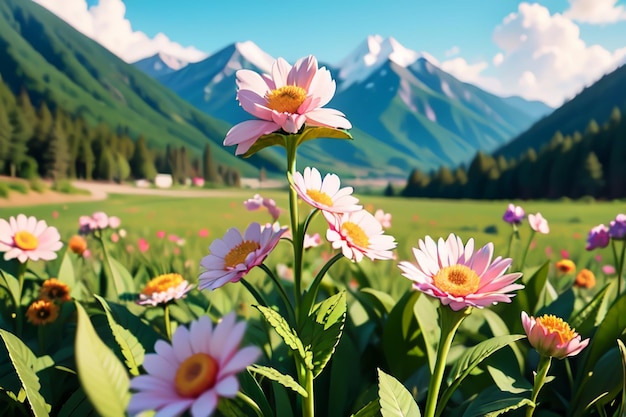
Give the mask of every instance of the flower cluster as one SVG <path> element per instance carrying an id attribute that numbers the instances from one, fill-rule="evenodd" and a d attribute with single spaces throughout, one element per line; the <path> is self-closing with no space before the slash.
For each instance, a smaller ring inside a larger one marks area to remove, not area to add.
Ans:
<path id="1" fill-rule="evenodd" d="M 84 215 L 79 217 L 79 234 L 84 235 L 90 234 L 96 231 L 100 231 L 108 228 L 115 229 L 119 228 L 121 224 L 121 220 L 116 216 L 109 216 L 105 213 L 100 211 L 99 212 L 95 212 L 90 216 Z"/>
<path id="2" fill-rule="evenodd" d="M 40 289 L 39 298 L 31 303 L 26 312 L 26 316 L 29 322 L 38 326 L 53 323 L 58 317 L 60 310 L 60 304 L 71 300 L 70 289 L 68 285 L 55 278 L 51 278 L 43 282 Z"/>

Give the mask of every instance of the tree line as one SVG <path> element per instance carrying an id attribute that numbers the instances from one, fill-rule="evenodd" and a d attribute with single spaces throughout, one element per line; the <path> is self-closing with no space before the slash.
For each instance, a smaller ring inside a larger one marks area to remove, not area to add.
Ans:
<path id="1" fill-rule="evenodd" d="M 139 135 L 134 139 L 130 137 L 127 127 L 120 126 L 112 128 L 104 124 L 90 125 L 81 117 L 74 117 L 59 107 L 52 108 L 44 101 L 34 106 L 26 90 L 22 89 L 16 96 L 0 78 L 0 174 L 23 178 L 76 179 L 118 181 L 137 179 L 153 180 L 157 173 L 170 173 L 176 183 L 184 183 L 188 177 L 203 177 L 208 183 L 240 186 L 241 177 L 237 169 L 214 163 L 208 138 L 202 155 L 189 153 L 185 146 L 168 146 L 164 149 L 149 148 L 145 136 Z"/>
<path id="2" fill-rule="evenodd" d="M 415 168 L 410 174 L 401 195 L 409 197 L 491 199 L 544 199 L 592 197 L 598 199 L 626 198 L 626 126 L 619 108 L 615 107 L 608 121 L 601 126 L 592 118 L 583 133 L 577 132 L 567 136 L 557 131 L 549 142 L 537 150 L 530 148 L 518 158 L 509 158 L 478 152 L 467 167 L 462 165 L 453 169 L 444 166 L 435 171 L 425 173 Z"/>

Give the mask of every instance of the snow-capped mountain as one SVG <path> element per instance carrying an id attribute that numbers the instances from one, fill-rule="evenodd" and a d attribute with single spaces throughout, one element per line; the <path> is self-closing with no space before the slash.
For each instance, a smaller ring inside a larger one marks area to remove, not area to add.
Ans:
<path id="1" fill-rule="evenodd" d="M 196 107 L 205 112 L 232 123 L 245 119 L 245 113 L 239 106 L 235 98 L 236 94 L 235 72 L 240 69 L 249 69 L 259 72 L 269 72 L 274 59 L 251 41 L 232 44 L 203 60 L 196 63 L 192 63 L 177 71 L 155 77 L 163 84 L 176 92 Z"/>
<path id="2" fill-rule="evenodd" d="M 161 52 L 136 62 L 133 65 L 140 69 L 145 73 L 155 78 L 177 71 L 188 65 L 189 62 L 181 59 Z"/>
<path id="3" fill-rule="evenodd" d="M 302 148 L 301 156 L 320 163 L 319 157 L 331 167 L 341 164 L 352 167 L 360 175 L 380 175 L 382 169 L 389 175 L 404 177 L 410 169 L 417 167 L 423 170 L 435 169 L 442 165 L 452 166 L 469 161 L 478 150 L 490 152 L 508 141 L 528 127 L 537 119 L 537 108 L 532 115 L 525 109 L 526 101 L 498 97 L 470 84 L 462 82 L 439 68 L 439 62 L 427 53 L 413 51 L 400 44 L 396 39 L 372 35 L 336 65 L 327 65 L 337 83 L 336 95 L 327 106 L 344 112 L 353 125 L 354 141 L 316 141 Z M 251 118 L 240 107 L 236 99 L 235 71 L 242 68 L 268 74 L 274 59 L 249 41 L 230 45 L 200 62 L 192 64 L 172 73 L 157 77 L 162 83 L 201 110 L 232 124 Z"/>

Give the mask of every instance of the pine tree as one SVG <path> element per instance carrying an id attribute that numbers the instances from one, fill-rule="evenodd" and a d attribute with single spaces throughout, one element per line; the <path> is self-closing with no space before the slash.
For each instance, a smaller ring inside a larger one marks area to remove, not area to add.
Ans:
<path id="1" fill-rule="evenodd" d="M 43 157 L 43 167 L 45 174 L 43 175 L 56 181 L 57 180 L 66 178 L 69 165 L 69 154 L 68 150 L 67 137 L 59 122 L 55 120 L 51 127 L 47 137 L 47 147 L 45 155 Z"/>
<path id="2" fill-rule="evenodd" d="M 9 116 L 9 118 L 12 128 L 12 133 L 9 143 L 7 159 L 9 167 L 9 175 L 13 177 L 17 176 L 19 173 L 20 165 L 26 160 L 28 147 L 27 145 L 32 133 L 32 128 L 28 124 L 23 114 L 19 108 L 15 108 Z"/>
<path id="3" fill-rule="evenodd" d="M 218 172 L 215 164 L 212 157 L 211 144 L 207 143 L 204 148 L 203 155 L 203 162 L 202 167 L 203 177 L 206 182 L 213 183 L 217 183 L 221 182 L 221 177 Z"/>
<path id="4" fill-rule="evenodd" d="M 156 176 L 157 173 L 152 156 L 146 145 L 145 139 L 141 134 L 137 140 L 132 158 L 129 160 L 132 176 L 136 179 L 144 179 L 153 180 Z"/>
<path id="5" fill-rule="evenodd" d="M 580 171 L 581 175 L 578 182 L 582 190 L 582 194 L 588 196 L 599 197 L 605 183 L 603 173 L 602 165 L 594 152 L 589 152 L 584 161 L 584 165 Z"/>

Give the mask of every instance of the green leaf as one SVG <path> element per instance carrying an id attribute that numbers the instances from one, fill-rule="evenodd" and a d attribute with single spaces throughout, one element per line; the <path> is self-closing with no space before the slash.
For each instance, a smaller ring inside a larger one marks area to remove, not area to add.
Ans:
<path id="1" fill-rule="evenodd" d="M 498 314 L 493 311 L 489 309 L 481 309 L 474 312 L 483 316 L 487 322 L 491 331 L 494 336 L 501 336 L 511 334 L 511 332 L 508 327 L 506 323 Z M 519 369 L 523 369 L 525 361 L 524 355 L 521 350 L 517 344 L 511 344 L 510 346 L 517 360 Z"/>
<path id="2" fill-rule="evenodd" d="M 16 336 L 4 329 L 0 329 L 0 335 L 6 347 L 9 357 L 24 390 L 33 414 L 37 417 L 44 416 L 49 416 L 48 410 L 50 409 L 40 392 L 40 387 L 39 379 L 33 368 L 36 358 L 32 351 Z"/>
<path id="3" fill-rule="evenodd" d="M 79 287 L 77 287 L 71 255 L 71 251 L 66 250 L 57 274 L 57 279 L 62 282 L 68 285 L 70 290 L 70 294 L 74 299 L 79 299 L 82 295 Z"/>
<path id="4" fill-rule="evenodd" d="M 350 133 L 344 130 L 326 127 L 306 126 L 299 134 L 283 134 L 276 132 L 260 136 L 250 148 L 247 152 L 242 155 L 243 158 L 247 158 L 267 147 L 275 145 L 286 147 L 286 141 L 297 140 L 297 146 L 298 146 L 306 141 L 318 138 L 352 139 L 352 137 Z"/>
<path id="5" fill-rule="evenodd" d="M 530 314 L 535 314 L 540 307 L 541 295 L 545 288 L 550 267 L 550 261 L 546 261 L 528 280 L 525 284 L 525 287 L 523 291 L 518 291 L 517 296 L 521 295 L 521 293 L 526 296 L 528 308 L 526 311 Z"/>
<path id="6" fill-rule="evenodd" d="M 426 354 L 420 343 L 422 341 L 420 329 L 415 318 L 414 307 L 421 294 L 419 291 L 411 291 L 406 293 L 395 305 L 388 318 L 383 329 L 383 347 L 385 359 L 389 365 L 391 373 L 398 378 L 403 380 L 407 378 L 412 374 L 421 366 L 427 363 L 427 359 Z"/>
<path id="7" fill-rule="evenodd" d="M 487 370 L 498 387 L 502 391 L 509 392 L 513 394 L 519 394 L 525 392 L 531 392 L 533 388 L 532 384 L 528 382 L 528 380 L 522 377 L 516 379 L 506 373 L 502 370 L 496 367 L 487 366 Z"/>
<path id="8" fill-rule="evenodd" d="M 341 337 L 345 321 L 347 309 L 346 293 L 343 291 L 334 295 L 315 306 L 308 320 L 304 323 L 301 333 L 302 342 L 312 353 L 313 377 L 317 377 L 322 371 L 332 356 L 333 352 Z"/>
<path id="9" fill-rule="evenodd" d="M 126 406 L 129 400 L 129 378 L 123 365 L 112 351 L 102 341 L 98 336 L 87 314 L 81 304 L 76 302 L 77 322 L 75 348 L 75 355 L 78 377 L 87 396 L 98 413 L 104 417 L 115 417 L 125 415 Z"/>
<path id="10" fill-rule="evenodd" d="M 135 294 L 136 290 L 134 281 L 132 276 L 125 266 L 115 259 L 109 256 L 108 258 L 112 273 L 115 287 L 118 292 L 117 296 L 119 297 L 123 295 Z"/>
<path id="11" fill-rule="evenodd" d="M 368 300 L 371 305 L 382 311 L 387 314 L 389 314 L 397 302 L 390 295 L 385 292 L 381 291 L 371 288 L 361 288 L 360 293 L 365 296 L 361 298 Z"/>
<path id="12" fill-rule="evenodd" d="M 286 320 L 276 311 L 270 308 L 258 305 L 254 306 L 259 310 L 266 320 L 282 338 L 286 345 L 290 347 L 293 350 L 299 353 L 300 357 L 304 360 L 306 356 L 304 346 L 302 342 L 298 337 L 295 331 L 291 328 Z"/>
<path id="13" fill-rule="evenodd" d="M 378 369 L 379 383 L 379 392 L 380 410 L 383 417 L 401 416 L 412 417 L 417 417 L 421 416 L 420 411 L 413 397 L 407 389 L 396 379 L 392 376 L 386 374 L 382 370 Z"/>
<path id="14" fill-rule="evenodd" d="M 429 368 L 432 374 L 436 364 L 437 348 L 439 343 L 441 331 L 439 324 L 437 307 L 430 297 L 419 297 L 414 307 L 414 313 L 423 337 L 429 364 Z"/>
<path id="15" fill-rule="evenodd" d="M 95 293 L 94 296 L 102 306 L 107 318 L 108 324 L 125 360 L 126 365 L 133 376 L 139 375 L 139 367 L 143 362 L 145 351 L 143 347 L 135 336 L 128 330 L 118 324 L 115 320 L 112 314 L 111 309 L 105 299 Z"/>
<path id="16" fill-rule="evenodd" d="M 304 397 L 308 397 L 308 394 L 304 387 L 303 387 L 296 381 L 290 376 L 281 373 L 277 370 L 273 368 L 264 366 L 256 365 L 252 365 L 248 367 L 249 372 L 250 371 L 263 376 L 282 385 L 283 386 L 292 390 Z"/>
<path id="17" fill-rule="evenodd" d="M 569 324 L 581 335 L 591 335 L 597 324 L 599 324 L 606 313 L 605 310 L 601 315 L 600 321 L 598 320 L 602 305 L 605 304 L 605 296 L 610 293 L 609 289 L 613 286 L 615 286 L 616 281 L 614 280 L 603 288 L 595 295 L 591 301 L 587 304 L 569 320 Z"/>
<path id="18" fill-rule="evenodd" d="M 380 402 L 377 400 L 372 400 L 362 408 L 354 414 L 349 417 L 380 417 Z"/>
<path id="19" fill-rule="evenodd" d="M 80 387 L 75 391 L 74 391 L 70 397 L 64 402 L 59 411 L 58 417 L 64 417 L 83 416 L 87 417 L 91 416 L 98 417 L 92 405 L 87 398 L 83 389 Z"/>
<path id="20" fill-rule="evenodd" d="M 619 409 L 616 415 L 620 416 L 624 416 L 624 409 L 626 406 L 626 347 L 622 341 L 618 339 L 617 341 L 621 356 L 622 366 L 622 399 L 620 404 Z"/>
<path id="21" fill-rule="evenodd" d="M 9 273 L 1 269 L 0 270 L 0 277 L 3 279 L 0 281 L 0 285 L 7 289 L 11 296 L 14 303 L 19 302 L 20 297 L 19 284 L 18 279 Z"/>
<path id="22" fill-rule="evenodd" d="M 496 417 L 525 406 L 532 405 L 532 401 L 525 397 L 513 396 L 509 393 L 500 391 L 494 387 L 490 387 L 479 394 L 477 398 L 470 402 L 462 417 Z"/>

